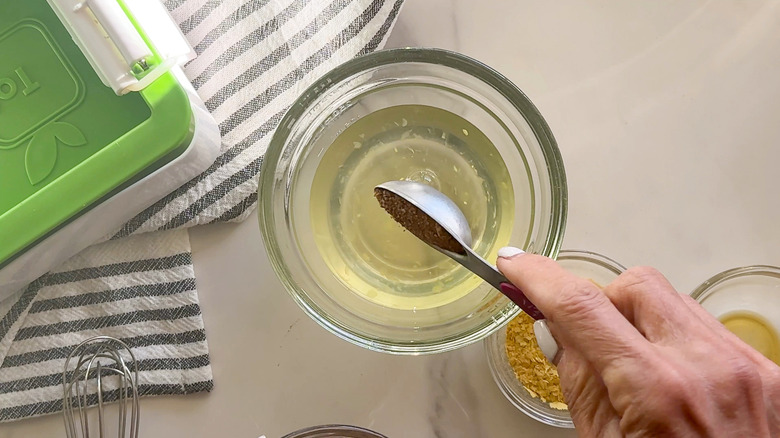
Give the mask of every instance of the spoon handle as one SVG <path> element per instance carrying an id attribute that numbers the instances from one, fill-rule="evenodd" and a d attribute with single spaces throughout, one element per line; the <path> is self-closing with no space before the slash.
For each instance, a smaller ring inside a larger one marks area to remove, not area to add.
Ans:
<path id="1" fill-rule="evenodd" d="M 546 319 L 541 311 L 526 297 L 522 291 L 511 283 L 499 272 L 497 268 L 475 253 L 471 248 L 464 246 L 466 253 L 465 255 L 456 254 L 448 251 L 438 250 L 452 258 L 500 291 L 525 312 L 535 320 Z"/>
<path id="2" fill-rule="evenodd" d="M 532 303 L 528 299 L 520 289 L 507 281 L 500 283 L 500 291 L 525 312 L 535 320 L 540 320 L 545 318 L 541 311 Z"/>

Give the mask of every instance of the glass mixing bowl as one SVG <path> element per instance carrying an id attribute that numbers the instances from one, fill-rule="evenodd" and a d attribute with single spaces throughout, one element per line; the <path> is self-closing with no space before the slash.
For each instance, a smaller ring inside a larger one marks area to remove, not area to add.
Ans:
<path id="1" fill-rule="evenodd" d="M 706 310 L 744 341 L 776 363 L 780 364 L 780 290 L 780 267 L 763 265 L 756 265 L 730 269 L 717 274 L 704 282 L 690 294 Z"/>
<path id="2" fill-rule="evenodd" d="M 385 436 L 373 431 L 367 429 L 354 426 L 344 425 L 325 425 L 321 426 L 315 426 L 299 430 L 284 436 L 283 438 L 369 438 L 386 438 Z"/>
<path id="3" fill-rule="evenodd" d="M 334 158 L 335 144 L 343 146 L 345 135 L 356 135 L 347 143 L 364 156 L 387 149 L 384 141 L 403 140 L 404 136 L 440 134 L 436 129 L 423 126 L 425 122 L 462 123 L 452 132 L 441 132 L 441 138 L 462 156 L 479 153 L 490 162 L 501 162 L 496 168 L 480 167 L 480 161 L 450 167 L 466 180 L 479 182 L 468 199 L 474 201 L 469 211 L 475 250 L 494 262 L 497 249 L 508 244 L 555 258 L 566 226 L 567 190 L 562 159 L 549 128 L 530 100 L 505 77 L 479 62 L 459 54 L 435 49 L 399 49 L 377 52 L 351 60 L 323 76 L 294 103 L 279 124 L 270 144 L 261 168 L 259 221 L 268 255 L 279 278 L 298 305 L 319 324 L 341 338 L 371 350 L 401 354 L 433 353 L 455 349 L 486 337 L 519 311 L 508 299 L 450 260 L 443 260 L 427 267 L 431 281 L 396 281 L 375 265 L 361 260 L 384 263 L 382 248 L 370 245 L 368 233 L 394 235 L 383 242 L 395 246 L 409 237 L 396 230 L 373 229 L 371 222 L 361 228 L 342 224 L 348 194 L 363 189 L 365 206 L 353 210 L 355 216 L 379 207 L 371 197 L 373 185 L 339 187 L 347 177 L 402 179 L 416 179 L 446 189 L 450 183 L 461 182 L 459 178 L 418 169 L 407 174 L 402 166 L 391 164 L 393 153 L 365 164 L 349 155 Z M 398 138 L 374 140 L 350 131 L 379 113 L 387 118 L 387 136 L 398 134 Z M 421 153 L 437 150 L 436 140 L 425 139 L 427 145 L 416 150 Z M 395 269 L 393 264 L 409 262 L 401 257 L 387 262 L 387 269 Z M 334 183 L 320 183 L 318 173 L 332 176 Z M 340 232 L 356 235 L 355 242 L 340 238 Z M 448 150 L 453 160 L 462 160 Z"/>
<path id="4" fill-rule="evenodd" d="M 533 396 L 526 390 L 517 378 L 507 356 L 506 347 L 506 329 L 502 329 L 487 338 L 484 343 L 486 357 L 494 380 L 501 391 L 510 402 L 521 411 L 530 417 L 545 424 L 563 428 L 573 428 L 574 424 L 568 411 L 551 408 L 548 404 Z M 604 286 L 610 283 L 626 269 L 621 264 L 607 257 L 594 252 L 577 250 L 561 250 L 557 261 L 566 270 L 580 277 L 589 279 L 600 285 Z"/>

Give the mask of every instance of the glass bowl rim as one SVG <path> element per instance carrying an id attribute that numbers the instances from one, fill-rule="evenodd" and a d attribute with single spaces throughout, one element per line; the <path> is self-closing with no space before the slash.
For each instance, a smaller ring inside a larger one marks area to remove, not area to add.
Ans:
<path id="1" fill-rule="evenodd" d="M 276 274 L 293 300 L 318 324 L 335 335 L 354 344 L 371 350 L 394 354 L 426 354 L 450 351 L 485 338 L 503 325 L 494 321 L 452 336 L 445 336 L 425 342 L 395 342 L 384 339 L 374 339 L 347 326 L 319 310 L 319 306 L 292 277 L 289 267 L 276 244 L 278 240 L 273 217 L 279 213 L 274 208 L 272 192 L 280 158 L 294 128 L 316 101 L 330 90 L 355 75 L 367 70 L 395 64 L 412 63 L 435 64 L 456 70 L 478 79 L 491 87 L 527 122 L 535 136 L 545 164 L 546 174 L 550 181 L 550 203 L 549 228 L 544 236 L 544 246 L 538 251 L 551 257 L 557 256 L 565 230 L 568 207 L 568 191 L 562 157 L 549 126 L 533 103 L 518 87 L 502 74 L 479 61 L 462 54 L 442 49 L 420 48 L 400 48 L 378 51 L 354 58 L 336 67 L 317 80 L 293 102 L 280 121 L 271 139 L 261 165 L 258 192 L 259 203 L 258 218 L 267 254 Z M 520 310 L 516 308 L 503 312 L 505 323 Z M 508 302 L 506 308 L 514 305 Z"/>
<path id="2" fill-rule="evenodd" d="M 347 435 L 364 438 L 372 437 L 379 438 L 387 438 L 386 436 L 372 430 L 357 426 L 341 424 L 327 424 L 325 425 L 321 425 L 311 426 L 291 432 L 283 436 L 282 438 L 303 438 L 310 437 L 313 433 L 336 432 L 348 432 L 352 433 L 357 432 L 365 435 L 366 436 L 356 435 Z"/>
<path id="3" fill-rule="evenodd" d="M 747 277 L 759 275 L 771 277 L 775 278 L 780 283 L 780 267 L 769 265 L 750 265 L 748 266 L 738 267 L 725 270 L 714 275 L 697 286 L 689 295 L 698 302 L 702 301 L 709 295 L 707 295 L 712 289 L 729 281 L 742 277 Z"/>
<path id="4" fill-rule="evenodd" d="M 609 270 L 618 275 L 627 270 L 625 266 L 613 259 L 602 254 L 587 250 L 571 249 L 559 250 L 556 260 L 570 260 L 585 261 L 600 266 Z"/>

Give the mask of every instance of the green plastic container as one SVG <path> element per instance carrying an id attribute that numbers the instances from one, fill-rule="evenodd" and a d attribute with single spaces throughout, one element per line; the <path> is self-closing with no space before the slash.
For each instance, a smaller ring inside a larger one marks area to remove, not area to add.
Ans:
<path id="1" fill-rule="evenodd" d="M 148 71 L 128 63 L 116 49 L 110 65 L 127 65 L 129 79 L 136 84 L 156 66 L 162 66 L 152 81 L 138 91 L 125 91 L 123 95 L 105 84 L 106 79 L 95 53 L 110 53 L 110 31 L 93 20 L 96 32 L 104 32 L 106 40 L 89 43 L 104 45 L 91 53 L 84 39 L 77 45 L 78 37 L 55 11 L 68 10 L 69 1 L 16 0 L 0 2 L 0 299 L 47 271 L 55 264 L 103 236 L 94 234 L 55 250 L 63 253 L 53 261 L 25 260 L 25 266 L 7 269 L 14 261 L 122 191 L 132 191 L 135 183 L 157 192 L 155 197 L 146 193 L 138 199 L 125 195 L 125 205 L 113 205 L 110 213 L 86 218 L 92 228 L 109 233 L 150 204 L 207 167 L 216 155 L 219 139 L 217 127 L 177 67 L 165 66 L 164 55 L 158 52 L 133 16 L 127 14 L 124 19 L 138 30 L 150 53 Z M 81 10 L 78 19 L 96 17 L 88 10 Z M 178 168 L 156 173 L 174 162 Z M 63 236 L 71 242 L 74 236 Z M 78 227 L 83 232 L 85 221 Z"/>

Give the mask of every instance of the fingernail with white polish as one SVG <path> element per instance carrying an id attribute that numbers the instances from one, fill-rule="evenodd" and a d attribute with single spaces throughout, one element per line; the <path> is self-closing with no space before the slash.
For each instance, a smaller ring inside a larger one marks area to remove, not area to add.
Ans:
<path id="1" fill-rule="evenodd" d="M 558 352 L 559 348 L 547 325 L 546 320 L 538 320 L 533 323 L 534 331 L 537 342 L 542 352 L 552 364 Z"/>
<path id="2" fill-rule="evenodd" d="M 499 258 L 505 258 L 507 259 L 524 253 L 524 251 L 520 249 L 515 247 L 511 247 L 507 246 L 508 247 L 503 247 L 499 249 L 497 254 Z"/>

